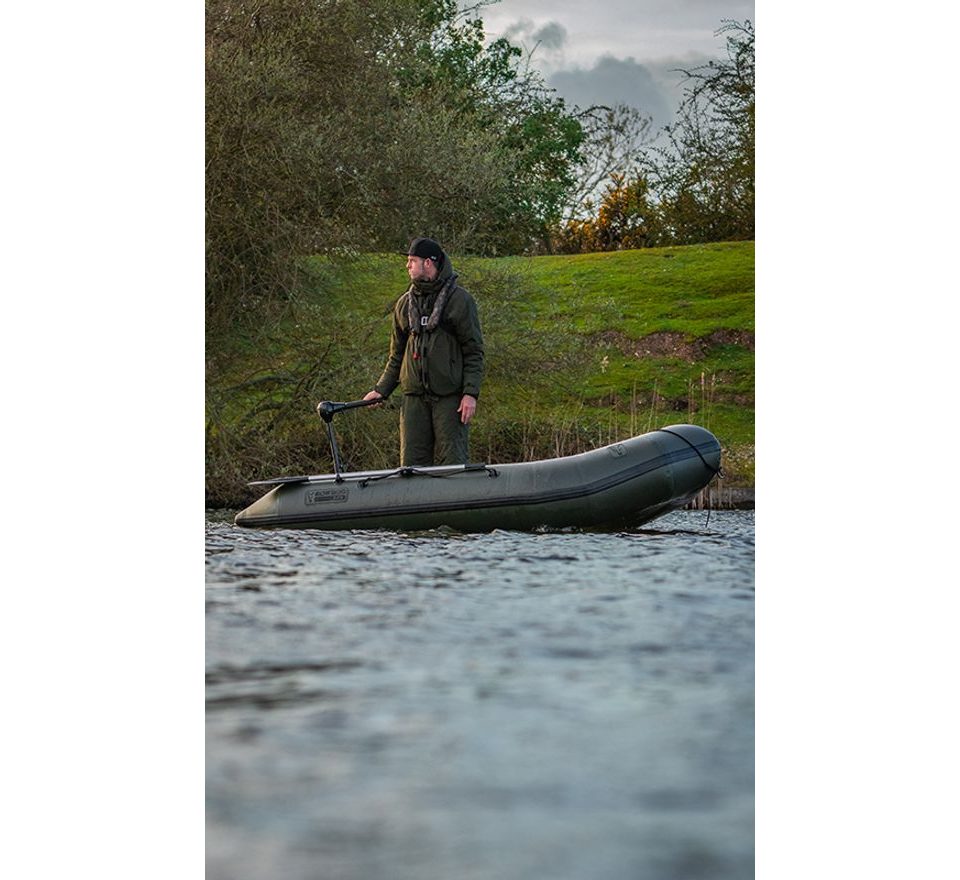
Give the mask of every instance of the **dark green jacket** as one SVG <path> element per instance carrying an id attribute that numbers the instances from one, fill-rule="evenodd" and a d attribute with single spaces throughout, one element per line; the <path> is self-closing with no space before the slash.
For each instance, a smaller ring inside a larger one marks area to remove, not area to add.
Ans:
<path id="1" fill-rule="evenodd" d="M 456 284 L 450 293 L 439 324 L 435 330 L 424 336 L 423 357 L 418 360 L 414 358 L 414 334 L 409 333 L 407 300 L 409 296 L 422 297 L 419 304 L 421 313 L 429 315 L 438 291 L 421 292 L 413 285 L 395 303 L 389 355 L 383 373 L 374 388 L 387 398 L 398 385 L 405 394 L 459 395 L 468 394 L 478 398 L 484 371 L 484 347 L 476 303 L 465 289 Z M 437 279 L 437 287 L 454 273 L 448 256 Z"/>

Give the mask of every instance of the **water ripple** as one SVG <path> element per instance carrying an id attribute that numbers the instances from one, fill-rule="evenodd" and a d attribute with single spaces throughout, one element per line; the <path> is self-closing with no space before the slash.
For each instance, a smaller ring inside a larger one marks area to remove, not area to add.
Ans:
<path id="1" fill-rule="evenodd" d="M 501 880 L 708 876 L 716 880 L 752 875 L 754 521 L 752 512 L 672 513 L 650 527 L 613 533 L 502 531 L 486 534 L 242 530 L 225 516 L 207 518 L 207 771 L 209 880 L 316 880 L 406 880 Z"/>

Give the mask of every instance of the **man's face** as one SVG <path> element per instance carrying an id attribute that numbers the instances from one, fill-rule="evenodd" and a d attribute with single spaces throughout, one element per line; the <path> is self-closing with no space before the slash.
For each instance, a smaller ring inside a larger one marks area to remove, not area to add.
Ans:
<path id="1" fill-rule="evenodd" d="M 414 256 L 408 256 L 407 261 L 407 270 L 411 281 L 424 281 L 428 282 L 437 278 L 438 270 L 436 263 L 432 260 L 428 258 L 422 258 Z"/>

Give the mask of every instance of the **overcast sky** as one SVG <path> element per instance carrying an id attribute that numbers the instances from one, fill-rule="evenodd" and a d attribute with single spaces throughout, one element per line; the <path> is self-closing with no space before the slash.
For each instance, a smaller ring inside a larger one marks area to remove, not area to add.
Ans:
<path id="1" fill-rule="evenodd" d="M 754 21 L 754 0 L 561 0 L 501 0 L 481 10 L 488 37 L 506 36 L 515 44 L 533 51 L 532 62 L 542 71 L 550 85 L 569 102 L 583 107 L 595 103 L 628 103 L 653 119 L 655 128 L 671 121 L 682 91 L 678 68 L 688 69 L 714 57 L 724 57 L 725 40 L 714 35 L 726 19 Z"/>

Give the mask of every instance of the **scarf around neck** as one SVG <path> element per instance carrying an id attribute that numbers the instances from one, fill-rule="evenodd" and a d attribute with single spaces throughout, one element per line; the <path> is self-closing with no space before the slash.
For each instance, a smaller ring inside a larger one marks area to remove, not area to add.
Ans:
<path id="1" fill-rule="evenodd" d="M 415 335 L 433 332 L 439 324 L 445 306 L 458 277 L 456 273 L 452 273 L 446 279 L 417 284 L 412 284 L 408 290 L 407 312 L 408 324 L 410 332 Z M 439 291 L 434 300 L 432 309 L 428 315 L 421 311 L 421 306 L 426 300 L 439 286 Z"/>

